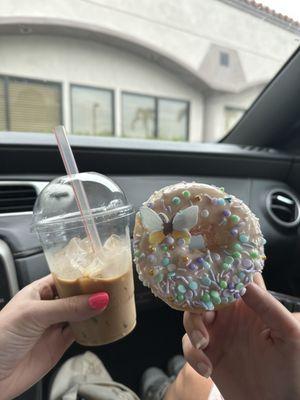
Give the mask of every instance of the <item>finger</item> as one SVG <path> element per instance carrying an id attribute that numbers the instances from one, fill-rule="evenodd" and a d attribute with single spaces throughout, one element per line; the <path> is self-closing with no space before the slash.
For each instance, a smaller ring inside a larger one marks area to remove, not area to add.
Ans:
<path id="1" fill-rule="evenodd" d="M 270 329 L 276 331 L 283 337 L 290 337 L 294 335 L 298 336 L 300 332 L 299 324 L 289 311 L 268 292 L 260 287 L 256 284 L 251 284 L 247 286 L 247 290 L 245 294 L 242 298 L 243 300 L 260 318 Z"/>
<path id="2" fill-rule="evenodd" d="M 35 300 L 39 299 L 48 300 L 52 299 L 57 296 L 57 292 L 55 287 L 53 278 L 51 274 L 50 274 L 46 276 L 33 282 L 25 287 L 20 291 L 17 294 L 18 297 L 24 297 Z"/>
<path id="3" fill-rule="evenodd" d="M 101 313 L 108 306 L 109 300 L 109 296 L 106 292 L 102 292 L 89 295 L 74 296 L 68 298 L 43 301 L 34 302 L 33 306 L 30 308 L 29 313 L 33 314 L 36 321 L 45 327 L 58 323 L 66 321 L 72 322 L 85 320 Z"/>
<path id="4" fill-rule="evenodd" d="M 187 333 L 193 346 L 197 349 L 202 349 L 206 348 L 209 342 L 209 335 L 205 325 L 203 321 L 203 315 L 199 314 L 195 314 L 190 312 L 184 312 L 183 322 L 184 326 Z"/>
<path id="5" fill-rule="evenodd" d="M 263 278 L 261 273 L 256 273 L 253 278 L 253 280 L 257 285 L 266 290 L 266 286 Z"/>
<path id="6" fill-rule="evenodd" d="M 212 372 L 212 365 L 209 359 L 202 350 L 198 349 L 198 350 L 195 349 L 190 340 L 187 334 L 186 333 L 183 337 L 182 343 L 183 347 L 183 352 L 186 360 L 191 366 L 197 372 L 201 375 L 206 378 L 209 378 Z"/>
<path id="7" fill-rule="evenodd" d="M 292 313 L 293 317 L 299 322 L 300 322 L 300 312 L 294 312 L 296 313 Z"/>

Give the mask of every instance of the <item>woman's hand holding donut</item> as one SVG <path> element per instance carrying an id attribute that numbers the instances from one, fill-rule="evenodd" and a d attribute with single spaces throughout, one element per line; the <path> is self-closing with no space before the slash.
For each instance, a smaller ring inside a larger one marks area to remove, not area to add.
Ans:
<path id="1" fill-rule="evenodd" d="M 226 400 L 258 400 L 263 399 L 290 400 L 300 398 L 300 322 L 298 316 L 292 314 L 288 311 L 272 296 L 265 289 L 259 277 L 256 277 L 256 282 L 248 286 L 246 294 L 239 300 L 230 306 L 218 312 L 208 312 L 201 315 L 184 312 L 184 325 L 187 333 L 183 338 L 183 348 L 186 359 L 197 372 L 206 377 L 211 376 Z"/>
<path id="2" fill-rule="evenodd" d="M 86 295 L 54 300 L 56 292 L 52 276 L 46 277 L 34 282 L 23 289 L 6 305 L 0 313 L 0 396 L 1 400 L 11 399 L 23 392 L 41 378 L 55 365 L 74 340 L 73 334 L 65 321 L 81 321 L 99 314 L 105 309 L 110 299 L 106 293 L 97 293 L 93 295 Z"/>

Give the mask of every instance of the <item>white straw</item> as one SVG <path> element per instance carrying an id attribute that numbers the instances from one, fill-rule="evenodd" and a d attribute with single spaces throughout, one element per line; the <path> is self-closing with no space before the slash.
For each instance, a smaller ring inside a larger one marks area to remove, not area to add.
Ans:
<path id="1" fill-rule="evenodd" d="M 91 210 L 85 190 L 83 185 L 80 180 L 76 179 L 75 175 L 79 173 L 78 169 L 72 150 L 70 146 L 64 126 L 59 126 L 54 129 L 55 135 L 60 153 L 67 173 L 70 177 L 72 186 L 77 204 L 82 217 L 85 229 L 88 237 L 91 243 L 92 248 L 95 252 L 102 247 L 101 242 Z"/>

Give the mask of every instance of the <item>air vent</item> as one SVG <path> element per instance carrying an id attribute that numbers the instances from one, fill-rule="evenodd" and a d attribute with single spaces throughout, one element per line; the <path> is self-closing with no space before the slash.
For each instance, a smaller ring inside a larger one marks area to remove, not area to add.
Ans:
<path id="1" fill-rule="evenodd" d="M 13 213 L 28 212 L 32 212 L 35 201 L 37 196 L 37 192 L 36 188 L 32 185 L 28 184 L 16 184 L 0 183 L 0 214 Z"/>
<path id="2" fill-rule="evenodd" d="M 267 147 L 263 147 L 248 145 L 242 145 L 239 147 L 243 149 L 243 150 L 259 152 L 270 153 L 275 153 L 278 151 L 272 148 Z"/>
<path id="3" fill-rule="evenodd" d="M 286 190 L 282 189 L 274 189 L 268 194 L 266 202 L 267 210 L 272 219 L 279 225 L 283 227 L 291 228 L 297 226 L 300 221 L 300 205 L 298 200 L 296 196 L 290 192 Z"/>

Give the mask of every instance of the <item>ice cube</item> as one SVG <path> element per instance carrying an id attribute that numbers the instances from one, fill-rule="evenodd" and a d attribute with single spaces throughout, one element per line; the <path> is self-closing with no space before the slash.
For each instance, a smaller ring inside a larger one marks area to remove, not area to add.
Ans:
<path id="1" fill-rule="evenodd" d="M 68 260 L 72 266 L 73 267 L 80 270 L 81 271 L 89 265 L 91 261 L 91 253 L 83 240 L 80 239 L 75 237 L 74 239 L 73 237 L 65 248 L 65 255 Z"/>

